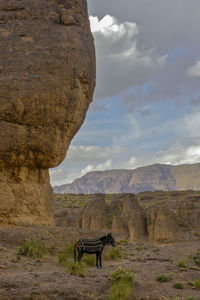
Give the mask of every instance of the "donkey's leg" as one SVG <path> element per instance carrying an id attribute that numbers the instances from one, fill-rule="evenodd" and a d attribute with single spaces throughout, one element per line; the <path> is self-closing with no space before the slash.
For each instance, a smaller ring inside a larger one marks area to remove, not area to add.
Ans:
<path id="1" fill-rule="evenodd" d="M 79 250 L 78 253 L 78 262 L 80 262 L 83 256 L 84 252 L 81 250 Z"/>
<path id="2" fill-rule="evenodd" d="M 100 250 L 99 257 L 99 268 L 102 269 L 102 252 Z"/>
<path id="3" fill-rule="evenodd" d="M 96 265 L 97 269 L 98 267 L 99 253 L 97 252 L 96 252 Z"/>

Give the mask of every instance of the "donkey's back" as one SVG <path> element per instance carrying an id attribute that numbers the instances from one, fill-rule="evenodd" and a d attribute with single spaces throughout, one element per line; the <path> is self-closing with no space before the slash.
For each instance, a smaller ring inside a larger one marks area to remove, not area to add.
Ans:
<path id="1" fill-rule="evenodd" d="M 83 239 L 79 240 L 78 245 L 79 249 L 82 249 L 83 251 L 92 252 L 101 251 L 103 249 L 103 245 L 100 239 L 99 238 L 97 239 Z"/>

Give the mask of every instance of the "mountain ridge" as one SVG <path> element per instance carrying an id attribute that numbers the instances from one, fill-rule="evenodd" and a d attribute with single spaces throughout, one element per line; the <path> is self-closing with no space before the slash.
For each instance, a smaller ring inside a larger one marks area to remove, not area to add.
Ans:
<path id="1" fill-rule="evenodd" d="M 116 169 L 101 171 L 92 171 L 75 180 L 70 184 L 66 184 L 54 187 L 54 193 L 60 193 L 84 194 L 95 193 L 105 193 L 109 194 L 114 193 L 136 193 L 146 191 L 151 191 L 162 190 L 166 191 L 179 190 L 200 190 L 200 162 L 195 164 L 172 165 L 164 164 L 154 164 L 133 169 Z"/>

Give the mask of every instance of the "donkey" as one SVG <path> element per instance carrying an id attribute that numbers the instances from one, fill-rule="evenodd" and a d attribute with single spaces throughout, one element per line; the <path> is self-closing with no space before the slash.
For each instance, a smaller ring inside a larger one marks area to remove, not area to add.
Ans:
<path id="1" fill-rule="evenodd" d="M 78 252 L 78 262 L 80 262 L 82 257 L 84 253 L 92 254 L 96 254 L 96 267 L 100 269 L 102 268 L 102 261 L 101 257 L 104 247 L 109 244 L 115 247 L 115 241 L 111 234 L 106 234 L 108 235 L 95 239 L 80 239 L 74 246 L 74 261 L 76 261 L 76 249 Z"/>

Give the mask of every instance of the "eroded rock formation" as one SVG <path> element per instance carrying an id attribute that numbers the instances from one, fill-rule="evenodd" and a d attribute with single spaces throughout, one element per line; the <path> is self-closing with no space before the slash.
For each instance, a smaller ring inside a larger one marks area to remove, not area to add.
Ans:
<path id="1" fill-rule="evenodd" d="M 136 195 L 132 194 L 114 194 L 110 195 L 98 194 L 77 195 L 73 194 L 56 194 L 56 209 L 54 215 L 57 226 L 65 226 L 79 229 L 88 230 L 101 231 L 106 232 L 111 231 L 117 237 L 121 239 L 128 238 L 132 242 L 148 241 L 161 243 L 166 242 L 175 242 L 199 238 L 200 218 L 200 192 L 190 191 L 174 192 L 166 192 L 161 191 L 157 192 L 149 192 L 141 193 Z"/>
<path id="2" fill-rule="evenodd" d="M 105 198 L 103 194 L 98 194 L 95 200 L 89 202 L 88 204 L 83 210 L 80 217 L 79 225 L 81 228 L 93 230 L 101 230 L 102 228 L 106 228 L 108 219 L 107 211 L 106 207 Z"/>
<path id="3" fill-rule="evenodd" d="M 103 194 L 96 194 L 96 200 L 90 200 L 83 210 L 76 213 L 76 218 L 80 220 L 79 223 L 80 228 L 99 231 L 104 230 L 110 230 L 115 234 L 117 234 L 129 236 L 129 240 L 132 242 L 137 242 L 147 240 L 161 242 L 173 242 L 179 240 L 179 235 L 178 220 L 174 209 L 164 206 L 160 207 L 160 206 L 151 207 L 145 210 L 141 207 L 135 195 L 133 194 L 120 194 L 111 196 L 112 200 L 106 203 L 106 196 Z M 70 223 L 69 217 L 66 216 L 66 222 Z"/>
<path id="4" fill-rule="evenodd" d="M 86 0 L 45 0 L 41 1 L 33 0 L 0 0 L 0 139 L 0 224 L 16 224 L 29 223 L 52 224 L 51 209 L 53 194 L 49 181 L 48 169 L 57 166 L 64 158 L 70 142 L 85 118 L 85 114 L 92 99 L 95 83 L 95 54 L 93 41 L 88 20 Z"/>
<path id="5" fill-rule="evenodd" d="M 179 230 L 176 215 L 174 211 L 165 206 L 163 207 L 153 207 L 147 210 L 147 217 L 148 227 L 149 239 L 155 241 L 157 241 L 174 242 L 179 240 Z"/>

